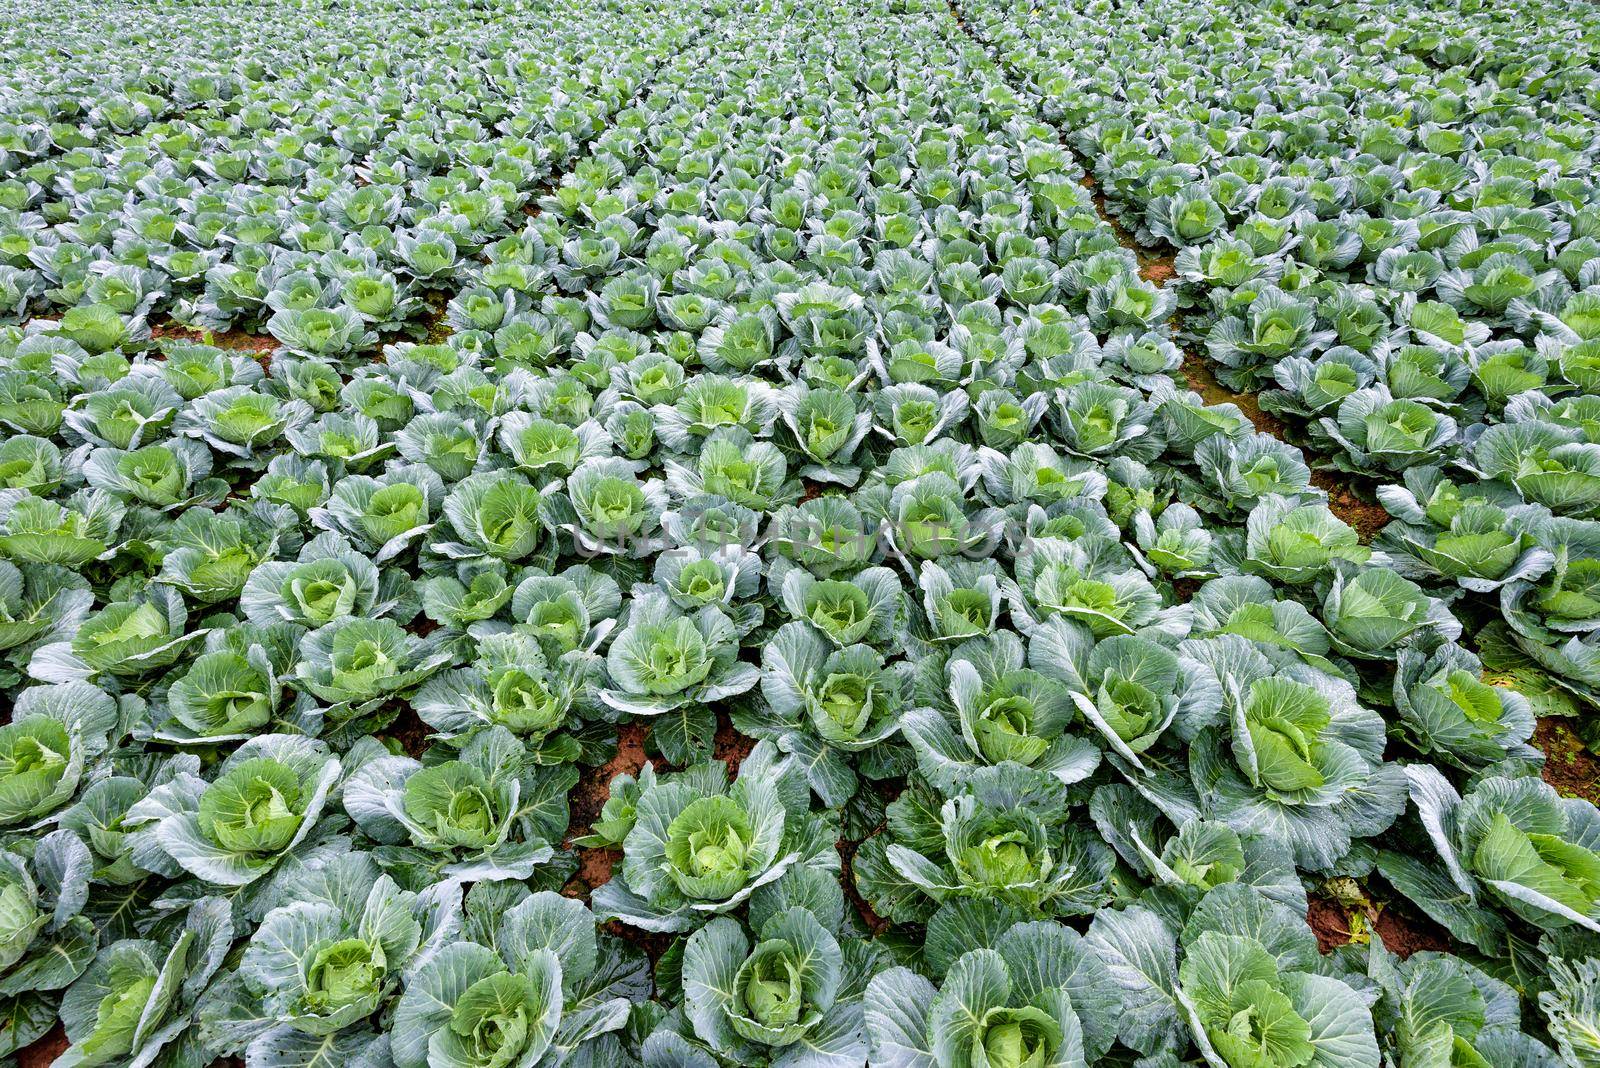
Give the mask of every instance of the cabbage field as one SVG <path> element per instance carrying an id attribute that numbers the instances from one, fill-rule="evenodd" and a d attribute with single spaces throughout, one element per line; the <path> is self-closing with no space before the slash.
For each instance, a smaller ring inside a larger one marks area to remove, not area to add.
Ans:
<path id="1" fill-rule="evenodd" d="M 91 1068 L 1600 1068 L 1600 704 L 1600 6 L 1551 0 L 15 0 L 0 17 L 0 1067 Z"/>

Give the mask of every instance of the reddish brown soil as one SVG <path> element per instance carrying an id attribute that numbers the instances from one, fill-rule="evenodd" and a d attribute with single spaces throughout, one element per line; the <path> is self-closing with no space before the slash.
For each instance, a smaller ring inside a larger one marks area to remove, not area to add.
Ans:
<path id="1" fill-rule="evenodd" d="M 50 1032 L 29 1046 L 16 1052 L 16 1068 L 47 1068 L 70 1046 L 62 1026 L 58 1023 Z M 219 1058 L 210 1068 L 242 1068 L 242 1062 L 238 1057 Z"/>
<path id="2" fill-rule="evenodd" d="M 714 759 L 725 761 L 727 765 L 727 772 L 730 782 L 737 776 L 740 765 L 755 745 L 755 740 L 739 733 L 734 729 L 726 714 L 719 711 L 713 751 Z"/>
<path id="3" fill-rule="evenodd" d="M 1163 286 L 1175 276 L 1175 269 L 1171 257 L 1163 257 L 1146 263 L 1142 266 L 1139 273 L 1144 280 Z"/>
<path id="4" fill-rule="evenodd" d="M 636 775 L 645 763 L 644 742 L 649 728 L 636 722 L 618 727 L 618 748 L 616 754 L 604 764 L 580 768 L 580 780 L 568 796 L 570 817 L 568 841 L 589 834 L 608 797 L 611 780 L 622 774 Z M 621 850 L 571 846 L 578 862 L 578 870 L 563 890 L 568 896 L 586 898 L 595 889 L 609 881 L 614 867 L 623 858 Z"/>
<path id="5" fill-rule="evenodd" d="M 561 891 L 565 896 L 587 899 L 592 892 L 609 881 L 615 866 L 624 858 L 621 849 L 608 849 L 584 847 L 574 847 L 573 851 L 578 861 L 578 868 L 573 877 Z"/>
<path id="6" fill-rule="evenodd" d="M 1362 543 L 1370 542 L 1373 536 L 1390 521 L 1391 517 L 1380 504 L 1364 499 L 1336 472 L 1318 470 L 1313 472 L 1311 480 L 1313 485 L 1325 491 L 1329 498 L 1328 507 L 1337 517 L 1356 530 Z"/>
<path id="7" fill-rule="evenodd" d="M 1585 746 L 1564 720 L 1558 717 L 1545 717 L 1538 720 L 1531 743 L 1546 755 L 1546 761 L 1541 771 L 1542 778 L 1562 795 L 1600 803 L 1600 761 Z"/>
<path id="8" fill-rule="evenodd" d="M 1403 959 L 1418 951 L 1449 951 L 1449 939 L 1441 927 L 1426 919 L 1415 916 L 1402 907 L 1391 904 L 1359 907 L 1365 928 L 1377 932 L 1387 950 Z M 1308 902 L 1307 921 L 1317 938 L 1319 951 L 1327 953 L 1352 941 L 1351 917 L 1345 906 L 1328 897 L 1312 896 Z"/>
<path id="9" fill-rule="evenodd" d="M 587 835 L 609 797 L 609 787 L 612 780 L 623 774 L 637 775 L 645 762 L 644 744 L 648 727 L 638 723 L 628 723 L 617 727 L 618 746 L 616 754 L 605 764 L 581 768 L 579 782 L 569 794 L 570 815 L 569 836 L 576 837 Z"/>
<path id="10" fill-rule="evenodd" d="M 1261 409 L 1255 395 L 1230 391 L 1217 380 L 1208 361 L 1197 353 L 1186 351 L 1181 369 L 1190 389 L 1199 394 L 1206 405 L 1211 406 L 1232 403 L 1248 418 L 1258 431 L 1285 441 L 1285 427 L 1279 419 Z"/>
<path id="11" fill-rule="evenodd" d="M 261 357 L 267 357 L 279 347 L 279 342 L 272 337 L 253 334 L 237 330 L 218 332 L 201 331 L 168 321 L 151 324 L 152 337 L 156 339 L 180 339 L 208 344 L 221 348 L 254 353 Z"/>
<path id="12" fill-rule="evenodd" d="M 1333 900 L 1321 897 L 1310 897 L 1308 903 L 1307 921 L 1316 936 L 1319 950 L 1324 954 L 1349 942 L 1352 937 L 1348 917 L 1344 908 Z"/>
<path id="13" fill-rule="evenodd" d="M 634 722 L 618 728 L 618 751 L 612 759 L 601 765 L 582 769 L 579 782 L 569 794 L 570 819 L 568 842 L 588 834 L 610 795 L 609 787 L 613 779 L 622 774 L 637 774 L 646 761 L 645 744 L 648 727 Z M 623 858 L 621 850 L 581 847 L 572 847 L 578 861 L 578 871 L 563 890 L 570 896 L 583 897 L 610 880 L 615 865 Z M 727 762 L 730 780 L 735 777 L 741 763 L 753 747 L 755 741 L 735 731 L 725 714 L 720 714 L 714 745 L 714 758 Z"/>
<path id="14" fill-rule="evenodd" d="M 68 1048 L 69 1044 L 62 1026 L 58 1023 L 52 1030 L 32 1044 L 17 1052 L 16 1061 L 18 1068 L 46 1068 Z"/>
<path id="15" fill-rule="evenodd" d="M 1141 258 L 1150 254 L 1146 248 L 1138 243 L 1131 233 L 1127 231 L 1118 218 L 1109 211 L 1106 197 L 1092 173 L 1086 173 L 1081 181 L 1082 186 L 1091 190 L 1093 202 L 1097 213 L 1113 230 L 1120 244 L 1133 251 Z"/>
<path id="16" fill-rule="evenodd" d="M 1427 919 L 1401 911 L 1393 905 L 1380 909 L 1371 924 L 1382 940 L 1387 949 L 1403 959 L 1418 951 L 1446 952 L 1450 947 L 1448 936 L 1442 928 Z"/>

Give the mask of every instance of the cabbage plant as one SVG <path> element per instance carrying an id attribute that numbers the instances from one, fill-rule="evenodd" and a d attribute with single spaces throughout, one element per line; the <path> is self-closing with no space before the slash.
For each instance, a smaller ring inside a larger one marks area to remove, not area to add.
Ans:
<path id="1" fill-rule="evenodd" d="M 495 725 L 470 737 L 455 756 L 426 765 L 406 756 L 379 756 L 356 770 L 343 788 L 343 806 L 365 835 L 382 845 L 373 855 L 404 884 L 426 885 L 439 877 L 466 880 L 526 879 L 553 854 L 551 846 L 567 824 L 565 795 L 577 776 L 571 768 L 542 769 L 533 764 L 523 743 L 506 727 Z"/>
<path id="2" fill-rule="evenodd" d="M 847 957 L 834 935 L 805 907 L 794 906 L 768 914 L 754 938 L 746 935 L 737 920 L 720 916 L 685 939 L 683 975 L 686 1012 L 696 1037 L 722 1056 L 749 1064 L 801 1062 L 815 1058 L 860 1061 L 864 1052 L 861 1029 L 859 977 L 846 977 Z"/>
<path id="3" fill-rule="evenodd" d="M 1486 777 L 1463 796 L 1433 767 L 1421 765 L 1407 768 L 1412 800 L 1431 847 L 1436 850 L 1446 878 L 1428 884 L 1411 877 L 1408 868 L 1393 865 L 1395 886 L 1435 914 L 1467 942 L 1479 941 L 1485 928 L 1494 929 L 1498 911 L 1547 928 L 1574 926 L 1596 930 L 1597 884 L 1593 879 L 1595 853 L 1589 828 L 1595 825 L 1595 807 L 1578 799 L 1562 798 L 1538 778 Z M 1467 904 L 1438 905 L 1433 898 L 1441 885 L 1453 886 Z M 1475 907 L 1493 910 L 1488 917 L 1464 919 Z"/>
<path id="4" fill-rule="evenodd" d="M 480 1066 L 561 1062 L 592 1041 L 627 1024 L 631 984 L 612 962 L 618 950 L 597 940 L 592 917 L 583 904 L 546 890 L 525 896 L 499 915 L 478 937 L 449 942 L 418 968 L 395 1008 L 395 1027 L 391 1042 L 393 1062 L 402 1068 L 421 1068 L 425 1065 Z"/>
<path id="5" fill-rule="evenodd" d="M 73 831 L 64 829 L 51 832 L 33 844 L 31 858 L 10 852 L 0 853 L 0 905 L 4 905 L 0 940 L 0 997 L 5 999 L 11 1023 L 5 1034 L 7 1056 L 43 1037 L 55 1020 L 63 989 L 75 981 L 96 957 L 99 936 L 94 924 L 81 914 L 87 899 L 93 861 L 88 848 Z"/>
<path id="6" fill-rule="evenodd" d="M 659 715 L 690 704 L 704 705 L 744 693 L 756 685 L 760 676 L 754 665 L 738 660 L 738 632 L 732 621 L 718 607 L 708 606 L 690 614 L 676 607 L 665 593 L 653 589 L 631 603 L 626 624 L 616 635 L 606 655 L 606 668 L 611 685 L 600 691 L 601 700 L 614 709 L 641 715 Z"/>
<path id="7" fill-rule="evenodd" d="M 123 1063 L 156 1063 L 160 1057 L 205 1057 L 207 1044 L 192 1031 L 195 1003 L 223 963 L 233 935 L 232 919 L 226 901 L 208 896 L 192 904 L 167 939 L 120 939 L 103 947 L 81 977 L 63 995 L 59 1015 L 70 1043 L 56 1061 L 65 1066 Z"/>
<path id="8" fill-rule="evenodd" d="M 939 950 L 942 966 L 938 984 L 906 967 L 896 967 L 873 977 L 865 993 L 865 1016 L 871 1064 L 986 1064 L 1019 1068 L 1030 1064 L 1057 1065 L 1087 1064 L 1089 1055 L 1098 1057 L 1111 1043 L 1109 1021 L 1115 1012 L 1093 989 L 1109 978 L 1084 940 L 1071 929 L 1048 923 L 1028 922 L 1000 925 L 976 938 L 972 929 L 951 925 Z"/>
<path id="9" fill-rule="evenodd" d="M 692 781 L 659 780 L 641 790 L 634 804 L 633 824 L 623 840 L 622 874 L 594 892 L 595 909 L 601 916 L 616 916 L 646 930 L 690 931 L 739 906 L 757 890 L 796 866 L 834 872 L 838 862 L 826 817 L 809 811 L 809 789 L 794 757 L 781 756 L 772 742 L 762 742 L 743 760 L 738 778 L 730 785 L 701 776 Z"/>
<path id="10" fill-rule="evenodd" d="M 420 895 L 399 889 L 366 852 L 355 852 L 321 858 L 283 882 L 278 891 L 283 902 L 268 912 L 250 938 L 236 968 L 208 989 L 198 1010 L 203 1030 L 216 1036 L 220 1052 L 243 1053 L 248 1061 L 272 1059 L 306 1065 L 337 1055 L 357 1062 L 389 1044 L 365 1022 L 396 992 L 403 977 L 413 975 L 447 945 L 461 924 L 461 886 L 444 882 Z"/>
<path id="11" fill-rule="evenodd" d="M 289 859 L 340 845 L 336 821 L 322 819 L 341 775 L 342 764 L 325 743 L 295 735 L 260 734 L 234 749 L 209 780 L 189 771 L 181 771 L 129 808 L 120 822 L 134 832 L 130 855 L 140 867 L 171 877 L 188 876 L 202 883 L 241 889 L 273 875 Z M 259 912 L 260 897 L 251 897 Z"/>

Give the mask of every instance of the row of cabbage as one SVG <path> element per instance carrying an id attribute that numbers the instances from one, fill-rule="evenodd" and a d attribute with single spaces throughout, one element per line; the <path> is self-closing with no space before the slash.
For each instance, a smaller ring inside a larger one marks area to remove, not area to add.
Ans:
<path id="1" fill-rule="evenodd" d="M 274 608 L 234 632 L 244 580 L 260 562 L 330 559 L 292 577 L 302 624 L 367 613 L 379 596 L 377 567 L 335 538 L 311 548 L 297 480 L 264 474 L 250 446 L 285 450 L 280 409 L 295 417 L 341 407 L 349 368 L 304 358 L 370 351 L 377 339 L 427 328 L 430 297 L 517 220 L 552 174 L 564 169 L 674 51 L 682 20 L 642 5 L 364 4 L 345 8 L 101 4 L 15 6 L 0 27 L 8 67 L 0 79 L 0 293 L 7 330 L 3 395 L 6 528 L 16 540 L 0 567 L 0 642 L 8 651 L 5 769 L 16 790 L 5 810 L 2 1060 L 64 1021 L 71 1044 L 56 1064 L 204 1065 L 267 1034 L 252 1063 L 393 1063 L 386 1040 L 342 1029 L 380 1009 L 391 1015 L 398 981 L 465 937 L 512 952 L 499 925 L 541 923 L 565 937 L 524 935 L 524 952 L 560 950 L 556 983 L 595 978 L 594 1003 L 614 1017 L 618 992 L 640 995 L 641 956 L 598 941 L 585 908 L 536 887 L 485 883 L 467 905 L 462 882 L 421 877 L 405 891 L 348 837 L 339 770 L 388 749 L 330 749 L 305 722 L 271 728 L 302 629 Z M 41 639 L 72 636 L 86 620 L 108 657 L 71 672 L 104 682 L 17 690 L 18 674 Z M 152 329 L 174 319 L 200 328 L 266 330 L 286 343 L 271 367 L 203 345 L 152 344 Z M 543 813 L 530 787 L 481 845 L 518 829 L 560 840 L 572 773 L 542 779 Z M 232 446 L 214 455 L 172 431 L 176 411 L 206 398 Z M 420 596 L 403 572 L 388 571 L 376 615 L 416 618 Z M 197 838 L 185 869 L 159 843 L 180 811 Z M 278 977 L 303 963 L 305 999 L 242 984 L 241 976 Z M 216 1007 L 242 996 L 253 1023 L 216 1008 L 197 1026 L 202 994 Z M 110 482 L 85 478 L 92 451 L 108 445 Z M 165 559 L 190 577 L 177 586 L 147 585 Z M 505 27 L 533 23 L 566 43 L 558 50 Z M 272 379 L 288 387 L 253 408 L 249 387 Z M 200 43 L 175 63 L 173 30 Z M 496 810 L 520 790 L 495 781 Z M 280 883 L 258 883 L 288 857 Z M 151 740 L 170 729 L 189 741 Z"/>
<path id="2" fill-rule="evenodd" d="M 88 127 L 108 168 L 133 158 L 112 230 L 150 210 L 179 217 L 173 250 L 196 252 L 208 195 L 223 204 L 223 268 L 120 305 L 92 288 L 37 293 L 2 348 L 0 577 L 13 721 L 0 728 L 11 1046 L 63 1019 L 71 1045 L 57 1064 L 201 1065 L 229 1053 L 252 1065 L 970 1065 L 1321 1066 L 1582 1064 L 1600 893 L 1596 810 L 1541 783 L 1529 701 L 1481 682 L 1449 589 L 1415 583 L 1329 511 L 1299 451 L 1178 386 L 1173 293 L 1146 282 L 1094 205 L 1040 95 L 1017 89 L 943 8 L 593 5 L 555 11 L 489 4 L 441 27 L 427 60 L 381 68 L 307 42 L 422 37 L 414 7 L 322 7 L 295 37 L 207 7 L 250 47 L 215 73 L 241 90 L 144 135 Z M 1322 957 L 1305 919 L 1308 885 L 1377 868 L 1451 925 L 1463 953 L 1396 959 L 1377 942 Z M 496 142 L 470 119 L 536 87 L 522 57 L 526 16 L 563 20 L 585 127 L 521 179 L 496 178 L 528 127 L 558 131 L 566 106 L 516 97 Z M 312 155 L 362 122 L 385 131 L 371 146 L 299 171 L 207 172 L 224 147 L 203 139 L 190 184 L 170 123 L 249 142 L 252 160 Z M 572 841 L 569 794 L 631 719 L 649 724 L 654 763 L 619 779 L 588 833 Z M 393 340 L 423 309 L 369 320 L 352 259 L 416 297 L 441 292 L 446 338 Z M 271 359 L 147 334 L 149 315 L 270 332 Z M 76 245 L 92 199 L 60 208 L 43 187 L 17 223 L 48 247 Z M 92 251 L 102 278 L 161 262 L 132 231 Z M 619 849 L 613 877 L 580 903 L 575 849 Z M 711 755 L 720 716 L 755 745 L 733 774 Z M 450 252 L 440 273 L 420 273 L 403 247 L 423 233 Z M 415 140 L 391 141 L 383 85 L 392 73 Z M 1385 834 L 1403 813 L 1433 834 L 1437 853 Z M 281 200 L 285 226 L 255 230 L 244 203 Z M 286 65 L 252 76 L 269 41 Z"/>
<path id="3" fill-rule="evenodd" d="M 1593 706 L 1596 554 L 1594 409 L 1596 202 L 1592 179 L 1595 27 L 1589 10 L 1531 4 L 1525 18 L 1477 4 L 1308 5 L 1245 13 L 1229 4 L 1194 10 L 1139 4 L 1132 19 L 1113 20 L 1097 7 L 1025 11 L 1012 4 L 963 5 L 979 38 L 996 43 L 1015 77 L 1038 90 L 1095 168 L 1113 204 L 1146 243 L 1172 245 L 1192 342 L 1203 343 L 1226 381 L 1241 388 L 1269 386 L 1260 399 L 1332 463 L 1385 483 L 1376 494 L 1395 519 L 1378 542 L 1411 577 L 1467 591 L 1455 611 L 1488 623 L 1475 634 L 1485 654 L 1536 690 L 1541 708 L 1588 715 Z M 1390 862 L 1392 881 L 1471 943 L 1491 943 L 1474 917 L 1438 907 L 1439 892 Z M 1436 841 L 1450 832 L 1427 808 L 1453 805 L 1453 790 L 1429 790 L 1423 823 Z"/>
<path id="4" fill-rule="evenodd" d="M 1529 659 L 1592 706 L 1600 676 L 1593 635 L 1600 626 L 1599 575 L 1600 436 L 1596 434 L 1600 353 L 1600 211 L 1593 180 L 1598 25 L 1592 8 L 1530 3 L 1524 19 L 1478 4 L 1298 5 L 1258 13 L 1253 5 L 1134 5 L 1134 18 L 1113 18 L 1098 4 L 1030 9 L 984 0 L 964 5 L 979 38 L 992 43 L 1094 164 L 1098 182 L 1142 241 L 1172 246 L 1189 339 L 1204 348 L 1229 386 L 1262 391 L 1261 402 L 1328 463 L 1376 481 L 1378 498 L 1395 521 L 1381 540 L 1409 576 L 1492 596 L 1490 643 L 1520 647 L 1507 664 Z"/>
<path id="5" fill-rule="evenodd" d="M 193 24 L 215 47 L 176 69 L 165 62 L 172 46 L 147 8 L 114 4 L 94 6 L 56 30 L 55 46 L 67 61 L 19 63 L 0 84 L 5 121 L 0 152 L 0 323 L 52 314 L 105 347 L 146 340 L 152 315 L 207 329 L 263 329 L 292 349 L 344 356 L 429 318 L 428 292 L 454 289 L 464 266 L 524 210 L 552 173 L 563 170 L 614 113 L 627 103 L 682 30 L 675 17 L 598 3 L 566 11 L 508 3 L 461 17 L 449 6 L 370 5 L 370 18 L 349 17 L 332 26 L 305 15 L 276 27 L 245 6 L 221 6 Z M 570 44 L 555 53 L 504 33 L 504 19 L 535 18 Z M 44 52 L 36 32 L 43 10 L 27 9 L 11 25 L 8 56 Z"/>

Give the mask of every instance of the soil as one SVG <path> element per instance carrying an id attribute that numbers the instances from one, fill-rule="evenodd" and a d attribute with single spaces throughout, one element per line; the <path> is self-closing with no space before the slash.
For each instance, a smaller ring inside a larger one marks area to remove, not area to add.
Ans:
<path id="1" fill-rule="evenodd" d="M 1376 533 L 1390 521 L 1391 517 L 1380 504 L 1365 499 L 1335 472 L 1317 470 L 1312 473 L 1311 483 L 1327 493 L 1329 509 L 1341 520 L 1356 530 L 1361 542 L 1368 543 Z"/>
<path id="2" fill-rule="evenodd" d="M 1348 914 L 1343 907 L 1331 899 L 1313 896 L 1308 899 L 1307 922 L 1316 936 L 1319 950 L 1325 954 L 1350 941 L 1352 936 Z"/>
<path id="3" fill-rule="evenodd" d="M 446 306 L 451 296 L 449 292 L 441 290 L 427 290 L 422 295 L 428 309 L 423 319 L 425 330 L 423 342 L 427 344 L 441 344 L 454 332 L 447 320 Z"/>
<path id="4" fill-rule="evenodd" d="M 1205 404 L 1209 406 L 1233 403 L 1251 422 L 1257 430 L 1284 441 L 1286 432 L 1283 422 L 1276 417 L 1262 410 L 1254 394 L 1232 392 L 1217 380 L 1209 362 L 1197 353 L 1186 350 L 1181 369 L 1190 389 L 1199 394 Z"/>
<path id="5" fill-rule="evenodd" d="M 1143 264 L 1140 269 L 1140 277 L 1159 286 L 1163 286 L 1176 275 L 1172 257 L 1162 257 Z"/>
<path id="6" fill-rule="evenodd" d="M 1588 751 L 1573 730 L 1560 717 L 1545 717 L 1538 720 L 1531 743 L 1546 755 L 1546 761 L 1541 771 L 1542 778 L 1562 795 L 1600 803 L 1600 759 Z"/>
<path id="7" fill-rule="evenodd" d="M 226 349 L 253 353 L 263 360 L 272 354 L 280 344 L 275 338 L 254 334 L 239 330 L 229 330 L 220 332 L 202 331 L 170 321 L 151 323 L 151 336 L 156 339 L 178 339 L 207 344 Z"/>
<path id="8" fill-rule="evenodd" d="M 605 803 L 609 798 L 609 786 L 613 779 L 622 774 L 638 775 L 646 760 L 643 744 L 649 727 L 638 723 L 628 723 L 618 727 L 618 746 L 616 754 L 604 764 L 581 768 L 579 782 L 569 794 L 570 821 L 569 836 L 575 838 L 589 834 Z M 602 879 L 590 886 L 598 886 L 606 880 Z"/>
<path id="9" fill-rule="evenodd" d="M 1180 604 L 1188 604 L 1203 584 L 1203 580 L 1191 578 L 1173 578 L 1171 582 L 1171 587 L 1175 600 Z"/>
<path id="10" fill-rule="evenodd" d="M 611 849 L 584 847 L 572 847 L 578 863 L 577 871 L 561 892 L 567 896 L 587 900 L 590 894 L 610 880 L 615 865 L 622 861 L 624 854 L 620 849 Z"/>
<path id="11" fill-rule="evenodd" d="M 678 936 L 670 933 L 650 933 L 626 925 L 614 919 L 602 926 L 603 930 L 643 950 L 647 955 L 653 968 Z"/>
<path id="12" fill-rule="evenodd" d="M 46 1068 L 70 1046 L 62 1026 L 59 1022 L 50 1032 L 30 1045 L 17 1052 L 16 1061 L 18 1068 Z"/>
<path id="13" fill-rule="evenodd" d="M 1427 919 L 1416 916 L 1398 904 L 1369 904 L 1364 907 L 1356 906 L 1361 919 L 1354 925 L 1363 929 L 1362 940 L 1369 938 L 1365 931 L 1376 931 L 1388 951 L 1403 959 L 1418 951 L 1444 952 L 1450 949 L 1448 937 L 1442 928 Z M 1347 907 L 1328 897 L 1312 896 L 1308 900 L 1307 922 L 1316 936 L 1319 950 L 1325 954 L 1353 940 L 1351 912 Z"/>
<path id="14" fill-rule="evenodd" d="M 1391 952 L 1403 959 L 1418 951 L 1444 952 L 1450 949 L 1449 939 L 1444 930 L 1430 920 L 1410 913 L 1392 904 L 1379 910 L 1371 925 L 1381 938 L 1385 947 Z"/>
<path id="15" fill-rule="evenodd" d="M 428 738 L 433 730 L 420 719 L 409 701 L 399 702 L 400 712 L 394 721 L 382 733 L 397 741 L 401 746 L 406 755 L 418 760 L 429 745 Z"/>
<path id="16" fill-rule="evenodd" d="M 70 1045 L 61 1024 L 58 1023 L 50 1032 L 29 1046 L 17 1051 L 15 1063 L 18 1068 L 48 1068 Z M 243 1061 L 235 1057 L 224 1057 L 215 1061 L 209 1068 L 243 1068 Z"/>
<path id="17" fill-rule="evenodd" d="M 727 765 L 727 773 L 730 782 L 737 777 L 739 767 L 755 745 L 755 740 L 741 734 L 734 729 L 726 713 L 718 712 L 718 725 L 714 740 L 713 755 L 714 759 L 725 761 Z"/>
<path id="18" fill-rule="evenodd" d="M 568 841 L 589 834 L 609 795 L 609 786 L 613 779 L 622 774 L 637 775 L 645 762 L 644 743 L 648 728 L 643 724 L 631 723 L 618 726 L 618 752 L 604 764 L 581 768 L 579 782 L 568 795 L 570 816 Z M 568 896 L 587 898 L 592 891 L 610 880 L 614 866 L 623 858 L 622 850 L 585 847 L 572 847 L 578 862 L 578 871 L 563 890 Z"/>
<path id="19" fill-rule="evenodd" d="M 1122 224 L 1119 218 L 1110 212 L 1106 198 L 1092 172 L 1085 167 L 1085 174 L 1080 183 L 1084 187 L 1091 190 L 1093 202 L 1097 213 L 1112 229 L 1120 244 L 1131 250 L 1142 260 L 1149 258 L 1159 261 L 1161 257 L 1139 243 L 1134 237 Z"/>
<path id="20" fill-rule="evenodd" d="M 970 36 L 976 41 L 976 37 L 968 27 L 961 9 L 953 2 L 948 4 L 950 12 L 956 22 L 959 29 Z"/>

